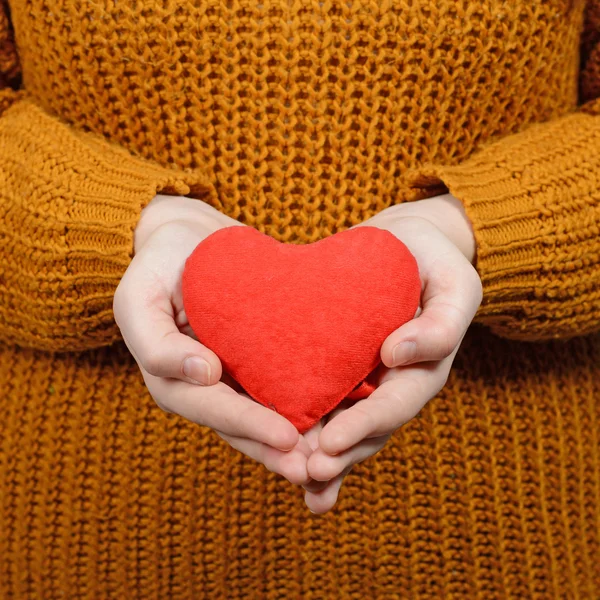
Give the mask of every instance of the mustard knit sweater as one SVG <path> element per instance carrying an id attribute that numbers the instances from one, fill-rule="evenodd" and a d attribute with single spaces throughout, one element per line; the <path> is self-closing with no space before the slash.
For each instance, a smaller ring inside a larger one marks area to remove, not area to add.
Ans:
<path id="1" fill-rule="evenodd" d="M 600 0 L 355 0 L 0 0 L 0 599 L 196 600 L 201 599 L 600 599 L 600 99 Z M 112 295 L 132 256 L 133 232 L 142 209 L 157 193 L 193 196 L 281 241 L 308 243 L 362 221 L 390 205 L 443 193 L 448 189 L 463 202 L 477 237 L 477 268 L 484 284 L 484 301 L 458 355 L 446 388 L 378 454 L 348 475 L 335 510 L 322 517 L 309 514 L 301 490 L 226 445 L 215 433 L 160 410 L 150 397 L 112 319 Z"/>

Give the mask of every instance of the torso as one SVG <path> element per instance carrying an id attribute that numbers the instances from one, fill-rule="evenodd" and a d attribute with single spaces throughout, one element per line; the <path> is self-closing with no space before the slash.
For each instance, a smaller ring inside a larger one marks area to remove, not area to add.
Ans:
<path id="1" fill-rule="evenodd" d="M 75 125 L 98 132 L 136 152 L 167 165 L 204 168 L 217 187 L 221 210 L 283 241 L 312 241 L 363 220 L 390 204 L 415 198 L 401 180 L 407 169 L 428 162 L 458 162 L 490 138 L 516 131 L 529 123 L 549 119 L 572 109 L 577 101 L 577 73 L 583 1 L 542 0 L 457 2 L 445 5 L 427 0 L 404 1 L 296 2 L 286 6 L 280 2 L 176 2 L 107 0 L 79 3 L 63 0 L 12 1 L 11 6 L 26 89 L 51 111 Z M 34 19 L 33 14 L 45 14 L 45 19 Z"/>

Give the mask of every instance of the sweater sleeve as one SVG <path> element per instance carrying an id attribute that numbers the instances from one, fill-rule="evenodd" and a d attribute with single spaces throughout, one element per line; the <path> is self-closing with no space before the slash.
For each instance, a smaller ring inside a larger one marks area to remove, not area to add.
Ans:
<path id="1" fill-rule="evenodd" d="M 142 209 L 158 193 L 196 196 L 212 195 L 215 190 L 199 170 L 175 170 L 138 157 L 101 136 L 72 127 L 44 111 L 19 88 L 19 66 L 4 2 L 0 0 L 0 342 L 53 351 L 83 350 L 109 344 L 119 339 L 119 332 L 113 318 L 112 303 L 114 292 L 133 255 L 133 234 Z"/>
<path id="2" fill-rule="evenodd" d="M 508 338 L 533 341 L 576 336 L 600 330 L 600 99 L 600 0 L 595 0 L 588 5 L 582 45 L 580 88 L 581 104 L 577 111 L 552 121 L 533 125 L 516 134 L 490 142 L 459 165 L 428 164 L 407 174 L 409 185 L 420 190 L 419 197 L 425 197 L 449 191 L 462 202 L 473 227 L 477 250 L 475 265 L 483 284 L 483 300 L 475 320 L 490 327 L 497 335 Z"/>

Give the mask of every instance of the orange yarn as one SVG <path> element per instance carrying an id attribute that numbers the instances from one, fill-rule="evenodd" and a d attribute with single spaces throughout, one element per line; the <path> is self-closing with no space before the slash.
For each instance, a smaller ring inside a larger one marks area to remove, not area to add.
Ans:
<path id="1" fill-rule="evenodd" d="M 0 341 L 0 499 L 0 598 L 375 598 L 597 598 L 600 594 L 600 244 L 600 2 L 596 0 L 374 1 L 118 0 L 0 0 Z M 312 517 L 303 506 L 302 492 L 225 445 L 215 434 L 156 408 L 112 320 L 112 294 L 131 258 L 133 233 L 141 210 L 157 192 L 192 195 L 282 241 L 306 244 L 358 223 L 390 205 L 442 193 L 448 188 L 463 202 L 474 227 L 485 297 L 476 324 L 465 338 L 447 387 L 373 459 L 355 468 L 345 482 L 337 508 L 325 517 Z"/>

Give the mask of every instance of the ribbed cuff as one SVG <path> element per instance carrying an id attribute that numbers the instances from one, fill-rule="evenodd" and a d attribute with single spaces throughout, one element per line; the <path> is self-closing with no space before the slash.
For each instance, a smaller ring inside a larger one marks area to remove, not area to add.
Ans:
<path id="1" fill-rule="evenodd" d="M 507 137 L 488 146 L 458 166 L 428 165 L 406 175 L 410 187 L 439 191 L 443 185 L 462 202 L 473 227 L 477 248 L 475 265 L 483 283 L 484 299 L 475 319 L 485 323 L 501 336 L 530 340 L 572 336 L 596 330 L 600 319 L 598 300 L 599 269 L 600 175 L 600 123 L 597 117 L 578 113 L 552 122 L 533 126 L 519 134 Z"/>
<path id="2" fill-rule="evenodd" d="M 9 242 L 1 255 L 6 271 L 7 297 L 1 306 L 4 329 L 2 338 L 33 347 L 55 350 L 81 350 L 108 344 L 120 338 L 111 312 L 114 292 L 132 257 L 134 232 L 142 210 L 158 193 L 184 195 L 211 200 L 215 195 L 214 188 L 204 173 L 197 170 L 174 170 L 134 156 L 125 149 L 94 134 L 70 128 L 27 100 L 14 103 L 0 119 L 0 165 L 3 208 L 0 221 L 0 232 Z"/>

